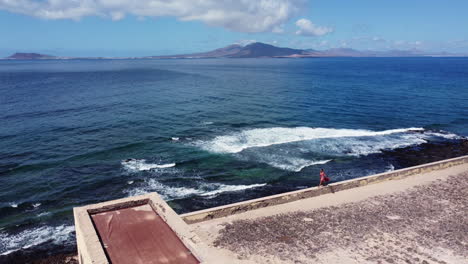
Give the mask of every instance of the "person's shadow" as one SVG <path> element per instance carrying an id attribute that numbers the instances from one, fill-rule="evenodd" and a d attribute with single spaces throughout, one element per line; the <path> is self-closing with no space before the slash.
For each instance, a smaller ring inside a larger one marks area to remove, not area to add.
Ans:
<path id="1" fill-rule="evenodd" d="M 324 183 L 326 184 L 322 185 L 325 189 L 326 186 L 329 190 L 330 188 L 330 192 L 332 193 L 335 193 L 335 191 L 334 187 L 329 185 L 329 183 Z"/>

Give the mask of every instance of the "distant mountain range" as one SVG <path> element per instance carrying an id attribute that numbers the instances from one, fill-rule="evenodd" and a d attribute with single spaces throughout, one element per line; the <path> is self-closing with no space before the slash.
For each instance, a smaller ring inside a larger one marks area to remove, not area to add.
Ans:
<path id="1" fill-rule="evenodd" d="M 156 56 L 113 58 L 114 59 L 184 59 L 217 58 L 302 58 L 325 57 L 466 57 L 466 54 L 459 54 L 443 52 L 436 53 L 432 52 L 425 52 L 418 50 L 390 50 L 386 51 L 358 50 L 347 48 L 337 48 L 324 50 L 304 49 L 297 49 L 278 47 L 260 42 L 256 42 L 245 46 L 234 44 L 221 48 L 206 52 L 189 54 L 174 55 Z M 88 57 L 84 58 L 74 57 L 59 57 L 48 55 L 33 53 L 16 53 L 4 59 L 17 60 L 52 59 L 111 59 L 102 57 Z"/>
<path id="2" fill-rule="evenodd" d="M 284 48 L 258 42 L 243 46 L 235 44 L 208 52 L 188 54 L 163 56 L 151 56 L 146 58 L 260 58 L 264 57 L 295 58 L 322 57 L 398 57 L 445 56 L 467 56 L 464 54 L 456 54 L 444 52 L 438 53 L 432 53 L 415 50 L 400 50 L 378 51 L 367 50 L 363 51 L 347 48 L 337 48 L 319 51 L 320 50 L 308 49 L 300 49 Z"/>
<path id="3" fill-rule="evenodd" d="M 178 55 L 158 56 L 151 56 L 147 58 L 250 58 L 273 57 L 279 57 L 290 56 L 296 54 L 304 54 L 305 50 L 286 48 L 277 47 L 272 45 L 271 45 L 258 42 L 243 46 L 236 44 L 230 45 L 226 47 L 207 52 L 199 53 Z"/>
<path id="4" fill-rule="evenodd" d="M 55 59 L 58 57 L 53 56 L 35 53 L 16 53 L 12 55 L 6 58 L 6 59 L 25 60 L 45 59 Z"/>

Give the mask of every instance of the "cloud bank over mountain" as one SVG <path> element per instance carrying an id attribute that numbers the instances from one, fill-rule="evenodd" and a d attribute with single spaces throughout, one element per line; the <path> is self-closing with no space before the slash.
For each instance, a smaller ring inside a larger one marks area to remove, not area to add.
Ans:
<path id="1" fill-rule="evenodd" d="M 282 32 L 282 25 L 298 13 L 301 8 L 306 4 L 304 0 L 260 0 L 256 1 L 246 0 L 233 1 L 227 0 L 174 0 L 170 1 L 164 0 L 47 0 L 38 1 L 34 0 L 0 0 L 0 10 L 4 10 L 45 19 L 72 19 L 77 20 L 89 16 L 97 16 L 106 17 L 116 20 L 122 19 L 127 15 L 133 15 L 139 17 L 155 17 L 172 16 L 184 21 L 200 21 L 211 26 L 223 27 L 232 31 L 253 33 L 258 32 Z"/>
<path id="2" fill-rule="evenodd" d="M 322 36 L 327 34 L 333 32 L 333 29 L 329 27 L 319 26 L 316 25 L 309 20 L 304 18 L 297 20 L 295 25 L 299 28 L 296 32 L 297 35 L 314 36 Z"/>

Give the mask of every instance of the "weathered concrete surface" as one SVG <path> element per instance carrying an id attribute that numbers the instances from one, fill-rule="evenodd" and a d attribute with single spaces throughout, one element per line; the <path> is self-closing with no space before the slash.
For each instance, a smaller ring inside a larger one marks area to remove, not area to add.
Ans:
<path id="1" fill-rule="evenodd" d="M 76 237 L 77 246 L 78 254 L 78 260 L 80 264 L 108 264 L 109 262 L 102 247 L 89 215 L 86 209 L 82 207 L 80 208 L 74 208 L 74 214 Z"/>
<path id="2" fill-rule="evenodd" d="M 192 225 L 200 237 L 215 251 L 228 255 L 238 263 L 400 263 L 468 263 L 468 163 L 448 168 L 422 173 L 396 181 L 384 181 L 378 184 L 373 184 L 279 205 L 272 206 L 195 224 Z"/>
<path id="3" fill-rule="evenodd" d="M 184 221 L 155 193 L 92 205 L 74 209 L 79 263 L 109 263 L 90 218 L 90 214 L 148 204 L 159 214 L 201 263 L 386 263 L 467 263 L 467 224 L 468 156 L 337 183 L 321 188 L 312 188 L 224 206 L 183 215 Z M 196 223 L 189 226 L 185 222 Z"/>
<path id="4" fill-rule="evenodd" d="M 113 264 L 142 263 L 198 264 L 199 262 L 185 246 L 174 232 L 160 216 L 153 210 L 149 204 L 145 204 L 132 207 L 101 212 L 91 215 L 95 227 L 103 244 L 108 257 Z"/>
<path id="5" fill-rule="evenodd" d="M 397 180 L 405 178 L 409 176 L 448 168 L 462 164 L 468 163 L 468 155 L 463 157 L 455 158 L 408 168 L 374 175 L 330 184 L 328 188 L 322 188 L 314 187 L 300 190 L 251 200 L 203 210 L 193 212 L 181 215 L 185 222 L 191 224 L 208 220 L 227 216 L 252 210 L 265 207 L 287 203 L 298 200 L 323 195 L 332 192 L 337 192 L 371 184 L 379 183 L 390 180 Z"/>
<path id="6" fill-rule="evenodd" d="M 159 216 L 174 232 L 181 241 L 201 263 L 206 263 L 204 260 L 208 257 L 204 244 L 182 219 L 155 193 L 150 194 L 121 199 L 87 206 L 74 208 L 75 223 L 78 253 L 78 259 L 81 264 L 105 264 L 110 263 L 106 256 L 105 251 L 92 222 L 91 218 L 91 214 L 99 214 L 107 211 L 123 209 L 143 205 L 149 205 Z"/>

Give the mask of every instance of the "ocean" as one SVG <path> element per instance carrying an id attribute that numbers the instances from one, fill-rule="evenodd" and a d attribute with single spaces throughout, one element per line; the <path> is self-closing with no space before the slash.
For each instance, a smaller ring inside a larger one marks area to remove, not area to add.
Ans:
<path id="1" fill-rule="evenodd" d="M 0 61 L 0 257 L 17 252 L 33 252 L 40 249 L 49 252 L 72 252 L 75 248 L 72 207 L 157 191 L 177 213 L 182 213 L 318 185 L 320 168 L 324 169 L 333 182 L 399 169 L 407 166 L 391 153 L 403 149 L 417 150 L 423 144 L 450 144 L 468 136 L 468 58 L 346 58 L 264 59 L 124 60 L 62 60 Z"/>

